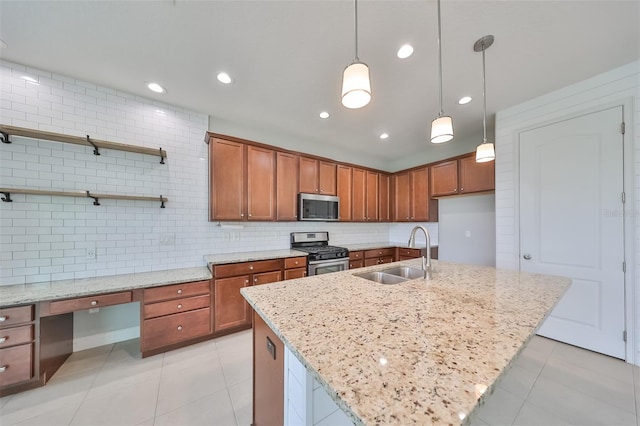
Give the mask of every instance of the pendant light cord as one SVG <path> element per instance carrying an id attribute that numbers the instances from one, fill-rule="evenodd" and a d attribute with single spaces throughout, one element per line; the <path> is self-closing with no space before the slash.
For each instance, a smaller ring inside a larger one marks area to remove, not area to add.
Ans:
<path id="1" fill-rule="evenodd" d="M 482 47 L 483 72 L 483 143 L 487 143 L 486 128 L 486 77 L 485 54 L 485 46 L 483 42 Z"/>
<path id="2" fill-rule="evenodd" d="M 442 65 L 441 42 L 441 17 L 440 4 L 440 0 L 437 1 L 438 21 L 438 44 L 439 66 L 439 104 L 440 106 L 439 117 L 444 114 L 443 109 L 442 71 Z"/>
<path id="3" fill-rule="evenodd" d="M 354 28 L 355 26 L 355 58 L 354 62 L 359 62 L 358 51 L 358 13 L 357 0 L 354 1 L 355 6 L 354 7 L 355 11 L 354 16 L 355 23 Z"/>

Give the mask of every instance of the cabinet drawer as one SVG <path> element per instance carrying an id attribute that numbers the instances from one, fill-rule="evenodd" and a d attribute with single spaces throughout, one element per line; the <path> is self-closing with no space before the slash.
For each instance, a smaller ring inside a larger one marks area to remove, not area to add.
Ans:
<path id="1" fill-rule="evenodd" d="M 269 272 L 257 274 L 253 274 L 253 285 L 258 285 L 276 282 L 281 281 L 282 279 L 281 271 L 277 271 L 273 272 Z"/>
<path id="2" fill-rule="evenodd" d="M 0 348 L 4 348 L 17 345 L 31 342 L 34 338 L 34 326 L 32 325 L 23 326 L 10 328 L 0 330 Z"/>
<path id="3" fill-rule="evenodd" d="M 381 249 L 376 249 L 368 250 L 364 252 L 366 258 L 378 257 L 383 256 L 393 256 L 394 254 L 394 248 L 379 248 Z"/>
<path id="4" fill-rule="evenodd" d="M 364 267 L 364 260 L 350 260 L 349 265 L 349 269 L 354 269 Z"/>
<path id="5" fill-rule="evenodd" d="M 378 259 L 379 264 L 383 264 L 392 263 L 393 261 L 393 256 L 383 256 Z"/>
<path id="6" fill-rule="evenodd" d="M 182 298 L 210 293 L 210 281 L 201 281 L 199 282 L 185 283 L 165 286 L 147 289 L 144 290 L 144 304 L 167 300 Z"/>
<path id="7" fill-rule="evenodd" d="M 307 262 L 306 261 L 306 257 L 296 257 L 294 258 L 288 258 L 284 259 L 284 268 L 287 269 L 306 267 Z"/>
<path id="8" fill-rule="evenodd" d="M 98 295 L 94 296 L 50 302 L 50 306 L 49 311 L 51 315 L 59 314 L 99 307 L 128 303 L 132 301 L 132 295 L 130 291 L 124 292 Z"/>
<path id="9" fill-rule="evenodd" d="M 355 260 L 364 259 L 364 252 L 362 251 L 350 251 L 349 254 L 349 259 L 351 260 Z"/>
<path id="10" fill-rule="evenodd" d="M 192 311 L 175 314 L 157 318 L 145 320 L 143 334 L 143 351 L 167 346 L 211 333 L 211 328 L 212 324 L 210 307 Z"/>
<path id="11" fill-rule="evenodd" d="M 144 319 L 148 319 L 198 309 L 210 307 L 211 303 L 211 296 L 207 293 L 206 295 L 196 296 L 188 298 L 184 298 L 162 302 L 149 304 L 144 304 Z"/>
<path id="12" fill-rule="evenodd" d="M 237 263 L 220 265 L 215 265 L 213 270 L 215 279 L 220 278 L 264 272 L 273 271 L 278 271 L 282 269 L 282 259 L 271 260 Z"/>
<path id="13" fill-rule="evenodd" d="M 299 268 L 297 269 L 291 269 L 285 270 L 284 275 L 284 279 L 287 280 L 291 279 L 302 278 L 307 276 L 307 272 L 306 268 Z"/>
<path id="14" fill-rule="evenodd" d="M 18 324 L 29 322 L 34 319 L 34 305 L 28 305 L 24 306 L 0 309 L 0 328 L 2 328 Z"/>
<path id="15" fill-rule="evenodd" d="M 399 248 L 398 253 L 400 257 L 411 258 L 417 258 L 422 256 L 423 249 L 411 248 Z M 425 252 L 426 254 L 426 250 L 425 248 Z"/>
<path id="16" fill-rule="evenodd" d="M 32 363 L 33 359 L 33 344 L 26 344 L 18 346 L 2 349 L 0 349 L 0 386 L 5 386 L 29 380 L 33 377 L 33 373 Z"/>

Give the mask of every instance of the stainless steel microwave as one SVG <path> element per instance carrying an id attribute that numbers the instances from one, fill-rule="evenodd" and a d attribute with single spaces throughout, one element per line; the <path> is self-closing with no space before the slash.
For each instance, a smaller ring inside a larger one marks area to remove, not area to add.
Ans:
<path id="1" fill-rule="evenodd" d="M 298 220 L 303 221 L 339 221 L 339 197 L 335 196 L 320 195 L 305 193 L 299 193 L 298 198 Z"/>

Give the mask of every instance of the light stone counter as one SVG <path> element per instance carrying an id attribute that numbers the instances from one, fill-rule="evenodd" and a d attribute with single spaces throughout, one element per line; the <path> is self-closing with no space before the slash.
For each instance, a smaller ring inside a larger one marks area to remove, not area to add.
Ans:
<path id="1" fill-rule="evenodd" d="M 210 255 L 205 255 L 204 258 L 205 262 L 210 266 L 220 264 L 244 262 L 284 258 L 303 256 L 307 256 L 307 253 L 295 250 L 287 249 L 279 249 L 277 250 L 271 250 L 247 252 L 229 253 Z"/>
<path id="2" fill-rule="evenodd" d="M 90 278 L 65 280 L 4 286 L 0 286 L 0 307 L 51 300 L 80 297 L 103 293 L 131 290 L 135 289 L 211 279 L 211 274 L 205 266 L 198 267 L 139 273 L 127 274 Z"/>
<path id="3" fill-rule="evenodd" d="M 483 391 L 490 395 L 494 384 L 507 369 L 571 283 L 569 279 L 453 263 L 434 261 L 433 281 L 413 280 L 396 285 L 384 285 L 353 276 L 366 271 L 380 270 L 401 264 L 420 268 L 419 259 L 241 289 L 242 293 L 252 306 L 343 410 L 357 424 L 460 424 L 468 420 L 475 407 L 483 402 Z"/>
<path id="4" fill-rule="evenodd" d="M 408 248 L 407 241 L 401 242 L 392 242 L 387 241 L 383 242 L 368 243 L 356 244 L 343 244 L 339 246 L 344 247 L 351 251 L 357 251 L 373 249 L 393 247 Z M 423 244 L 416 244 L 414 248 L 422 249 L 427 246 Z M 431 247 L 438 247 L 438 244 L 433 244 L 432 242 Z"/>

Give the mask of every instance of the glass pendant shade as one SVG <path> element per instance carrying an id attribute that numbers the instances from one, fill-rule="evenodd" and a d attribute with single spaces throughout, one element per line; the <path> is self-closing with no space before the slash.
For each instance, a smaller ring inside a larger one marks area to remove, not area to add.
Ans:
<path id="1" fill-rule="evenodd" d="M 485 142 L 477 146 L 476 155 L 476 162 L 480 163 L 487 162 L 495 160 L 495 154 L 494 143 Z"/>
<path id="2" fill-rule="evenodd" d="M 435 144 L 448 142 L 453 139 L 454 135 L 452 118 L 449 116 L 440 116 L 432 121 L 431 128 L 431 143 Z"/>
<path id="3" fill-rule="evenodd" d="M 362 62 L 355 62 L 345 68 L 343 75 L 342 88 L 342 104 L 346 107 L 352 109 L 360 108 L 366 106 L 371 101 L 371 91 L 368 66 Z"/>

